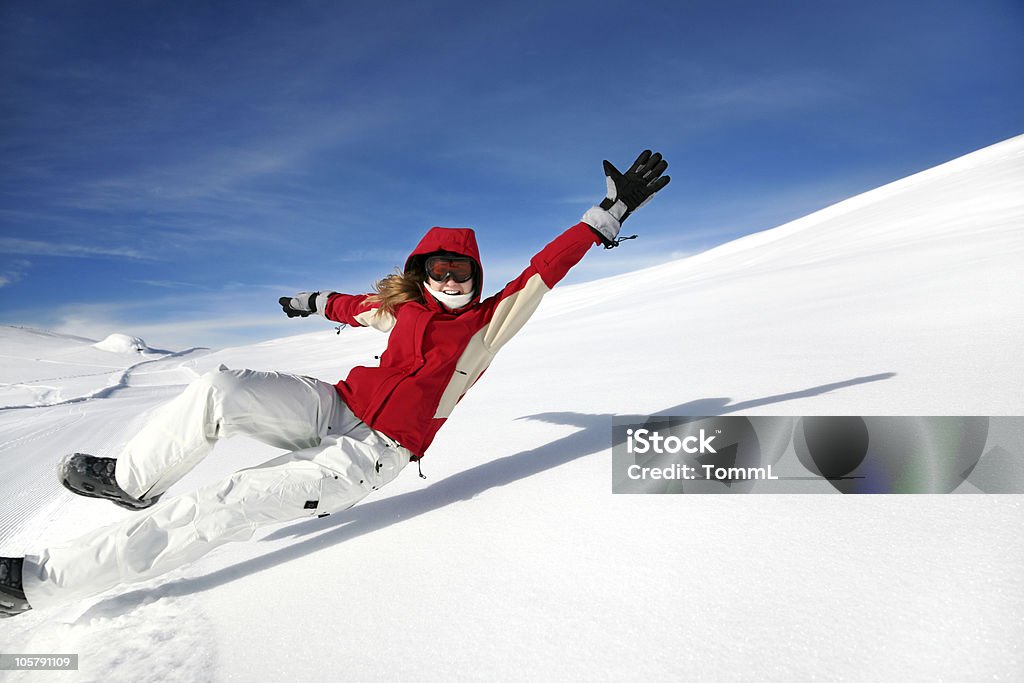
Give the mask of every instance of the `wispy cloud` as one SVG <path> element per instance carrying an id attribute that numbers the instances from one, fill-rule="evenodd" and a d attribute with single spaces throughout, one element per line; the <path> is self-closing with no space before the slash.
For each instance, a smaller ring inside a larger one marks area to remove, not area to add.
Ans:
<path id="1" fill-rule="evenodd" d="M 76 335 L 94 339 L 103 339 L 114 333 L 122 333 L 140 337 L 152 347 L 176 350 L 197 346 L 220 348 L 250 342 L 255 338 L 270 338 L 301 333 L 309 329 L 300 329 L 282 316 L 266 315 L 219 316 L 175 317 L 159 323 L 143 323 L 118 317 L 105 317 L 97 310 L 84 315 L 76 314 L 66 315 L 46 327 L 59 333 Z"/>
<path id="2" fill-rule="evenodd" d="M 357 249 L 345 252 L 335 257 L 339 262 L 348 263 L 356 262 L 361 263 L 379 264 L 385 268 L 388 264 L 403 265 L 414 245 L 410 244 L 396 249 L 383 248 L 373 249 Z"/>
<path id="3" fill-rule="evenodd" d="M 206 289 L 202 286 L 194 283 L 183 282 L 168 280 L 157 280 L 148 279 L 144 280 L 133 280 L 134 283 L 158 288 L 178 290 L 181 289 L 195 289 L 193 290 Z"/>
<path id="4" fill-rule="evenodd" d="M 189 319 L 178 319 L 157 323 L 130 323 L 112 318 L 94 317 L 90 315 L 68 315 L 63 317 L 54 329 L 62 333 L 74 333 L 90 337 L 100 338 L 115 332 L 123 332 L 135 335 L 164 339 L 170 338 L 193 339 L 203 337 L 197 333 L 206 333 L 207 338 L 212 333 L 220 333 L 226 330 L 258 328 L 288 323 L 281 316 L 271 315 L 258 315 L 225 317 L 221 316 Z"/>
<path id="5" fill-rule="evenodd" d="M 854 95 L 856 89 L 854 85 L 837 74 L 821 70 L 791 70 L 753 76 L 747 74 L 739 75 L 715 74 L 699 87 L 684 91 L 675 98 L 675 105 L 692 111 L 710 115 L 719 120 L 723 117 L 761 118 L 767 115 L 777 115 L 797 110 L 812 109 L 828 103 L 837 103 L 848 100 Z"/>
<path id="6" fill-rule="evenodd" d="M 121 247 L 100 247 L 15 238 L 2 237 L 0 241 L 0 253 L 88 258 L 95 257 L 107 257 L 137 259 L 144 259 L 148 257 L 136 249 Z"/>
<path id="7" fill-rule="evenodd" d="M 290 290 L 267 285 L 234 290 L 229 285 L 216 292 L 204 292 L 202 296 L 184 296 L 180 290 L 149 295 L 133 289 L 137 298 L 98 302 L 78 302 L 54 306 L 44 311 L 30 311 L 20 317 L 18 323 L 94 339 L 102 339 L 115 332 L 141 337 L 152 347 L 176 350 L 196 346 L 219 348 L 241 344 L 256 339 L 267 339 L 310 331 L 310 326 L 299 327 L 282 313 L 277 298 Z"/>
<path id="8" fill-rule="evenodd" d="M 24 277 L 31 266 L 31 262 L 24 260 L 17 260 L 6 265 L 0 272 L 0 287 L 4 287 L 18 282 Z"/>

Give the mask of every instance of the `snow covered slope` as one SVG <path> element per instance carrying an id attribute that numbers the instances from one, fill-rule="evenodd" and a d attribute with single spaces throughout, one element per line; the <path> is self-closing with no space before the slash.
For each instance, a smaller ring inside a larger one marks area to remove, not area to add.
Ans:
<path id="1" fill-rule="evenodd" d="M 386 489 L 345 514 L 267 530 L 251 543 L 223 547 L 189 568 L 117 593 L 0 622 L 3 652 L 78 652 L 82 670 L 47 678 L 73 680 L 263 680 L 323 677 L 358 680 L 725 678 L 1016 678 L 1024 668 L 1024 543 L 1019 536 L 1024 509 L 1019 496 L 612 496 L 609 429 L 614 414 L 907 414 L 1024 415 L 1024 285 L 1018 269 L 1024 255 L 1024 137 L 1018 137 L 781 226 L 680 261 L 597 282 L 556 289 L 457 409 L 424 461 L 425 482 L 411 468 Z M 217 365 L 298 372 L 334 381 L 356 364 L 372 363 L 387 339 L 370 329 L 334 331 L 319 321 L 296 321 L 299 336 L 213 352 L 194 350 L 133 367 L 102 397 L 68 403 L 18 397 L 5 402 L 55 404 L 0 411 L 0 553 L 17 554 L 130 514 L 106 503 L 72 497 L 53 482 L 53 464 L 67 449 L 114 453 L 150 410 L 181 390 L 193 376 Z M 171 493 L 268 459 L 276 450 L 244 439 L 222 444 Z M 0 382 L 50 385 L 62 396 L 80 395 L 50 366 L 70 347 L 62 341 L 52 352 L 40 346 L 31 365 L 3 364 Z M 7 328 L 0 339 L 0 353 L 19 357 L 33 332 Z M 616 258 L 596 249 L 587 259 Z"/>
<path id="2" fill-rule="evenodd" d="M 102 342 L 28 328 L 0 327 L 0 408 L 42 406 L 100 396 L 104 392 L 120 385 L 127 370 L 148 360 L 162 357 L 167 354 L 150 351 L 141 340 L 137 340 L 142 346 L 131 346 L 122 342 L 133 338 L 122 335 L 113 335 Z"/>

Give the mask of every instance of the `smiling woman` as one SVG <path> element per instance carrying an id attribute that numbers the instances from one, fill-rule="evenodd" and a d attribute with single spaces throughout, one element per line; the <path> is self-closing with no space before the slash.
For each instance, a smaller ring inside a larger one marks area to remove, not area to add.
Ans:
<path id="1" fill-rule="evenodd" d="M 491 297 L 481 299 L 484 273 L 474 231 L 467 228 L 432 227 L 409 254 L 402 273 L 384 279 L 373 294 L 351 295 L 332 292 L 303 292 L 279 300 L 289 318 L 320 314 L 329 320 L 391 332 L 376 367 L 357 366 L 336 386 L 306 376 L 221 368 L 203 376 L 155 414 L 114 459 L 75 452 L 60 462 L 59 477 L 64 486 L 82 496 L 106 499 L 137 512 L 131 519 L 22 558 L 0 558 L 0 614 L 12 615 L 102 591 L 117 585 L 151 578 L 194 560 L 223 543 L 250 539 L 259 526 L 330 514 L 347 509 L 396 477 L 410 461 L 420 461 L 461 398 L 485 371 L 497 352 L 524 326 L 546 294 L 597 244 L 616 247 L 622 222 L 670 182 L 662 155 L 645 150 L 624 174 L 605 160 L 607 196 L 532 258 L 525 270 Z M 163 500 L 165 493 L 209 454 L 218 440 L 241 434 L 287 450 L 286 454 L 189 493 Z"/>

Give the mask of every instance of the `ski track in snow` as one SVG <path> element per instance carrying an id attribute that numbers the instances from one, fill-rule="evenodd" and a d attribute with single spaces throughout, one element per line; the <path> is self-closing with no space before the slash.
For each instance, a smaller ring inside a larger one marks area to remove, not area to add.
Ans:
<path id="1" fill-rule="evenodd" d="M 192 355 L 206 353 L 210 350 L 196 347 L 179 352 L 170 353 L 155 359 L 149 359 L 132 364 L 113 373 L 91 373 L 50 378 L 44 381 L 51 382 L 55 381 L 105 376 L 109 378 L 105 386 L 90 393 L 70 398 L 63 398 L 59 386 L 45 387 L 36 401 L 30 403 L 0 406 L 0 410 L 33 408 L 64 405 L 108 397 L 129 385 L 138 374 L 143 367 L 154 364 L 163 364 L 169 361 L 178 361 Z M 184 371 L 187 379 L 195 378 L 195 373 L 190 373 L 184 363 L 178 363 L 174 368 L 151 372 L 175 373 Z M 0 386 L 33 389 L 31 383 L 13 383 Z M 155 382 L 161 384 L 165 382 Z"/>
<path id="2" fill-rule="evenodd" d="M 593 283 L 557 288 L 457 409 L 423 462 L 426 482 L 409 471 L 350 511 L 259 531 L 252 543 L 230 544 L 169 575 L 72 604 L 0 621 L 0 649 L 6 652 L 80 653 L 80 672 L 47 672 L 46 680 L 267 680 L 328 677 L 355 680 L 735 679 L 1014 680 L 1024 671 L 1024 554 L 1021 496 L 611 496 L 610 427 L 613 414 L 759 415 L 904 414 L 1021 415 L 1024 411 L 1023 313 L 1024 143 L 1024 135 L 789 223 L 684 260 Z M 301 373 L 334 382 L 356 364 L 371 364 L 387 340 L 373 330 L 348 329 L 340 337 L 329 330 L 220 351 L 192 350 L 115 369 L 118 381 L 66 400 L 56 394 L 105 373 L 49 377 L 0 363 L 6 386 L 51 386 L 50 405 L 0 410 L 0 459 L 6 503 L 0 511 L 0 554 L 21 554 L 133 514 L 62 490 L 53 466 L 68 449 L 114 454 L 151 411 L 217 364 Z M 244 438 L 227 441 L 171 490 L 169 496 L 266 460 L 280 451 Z M 34 331 L 2 330 L 5 356 L 67 363 L 89 341 Z M 5 672 L 4 680 L 40 681 L 38 672 Z M 957 492 L 979 491 L 968 481 Z"/>

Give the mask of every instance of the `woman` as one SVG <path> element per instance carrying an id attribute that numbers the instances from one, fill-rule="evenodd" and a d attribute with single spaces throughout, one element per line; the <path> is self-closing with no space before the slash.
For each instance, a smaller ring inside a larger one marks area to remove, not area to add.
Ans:
<path id="1" fill-rule="evenodd" d="M 279 299 L 288 317 L 318 314 L 332 320 L 391 332 L 378 367 L 356 367 L 336 387 L 312 378 L 279 373 L 220 369 L 197 379 L 178 397 L 162 408 L 114 459 L 74 453 L 59 466 L 61 483 L 79 495 L 104 498 L 139 512 L 124 521 L 23 558 L 0 558 L 0 609 L 6 616 L 99 592 L 123 583 L 145 580 L 192 561 L 225 542 L 250 539 L 258 526 L 343 511 L 396 477 L 410 461 L 419 460 L 460 399 L 486 369 L 495 353 L 523 326 L 543 297 L 593 245 L 617 246 L 621 222 L 669 182 L 662 155 L 644 151 L 624 175 L 605 160 L 608 196 L 535 256 L 526 270 L 498 293 L 482 301 L 483 271 L 473 230 L 432 227 L 408 257 L 403 271 L 379 282 L 372 296 L 309 291 Z M 289 451 L 261 465 L 237 472 L 224 481 L 162 501 L 160 497 L 208 454 L 218 439 L 241 433 Z"/>

